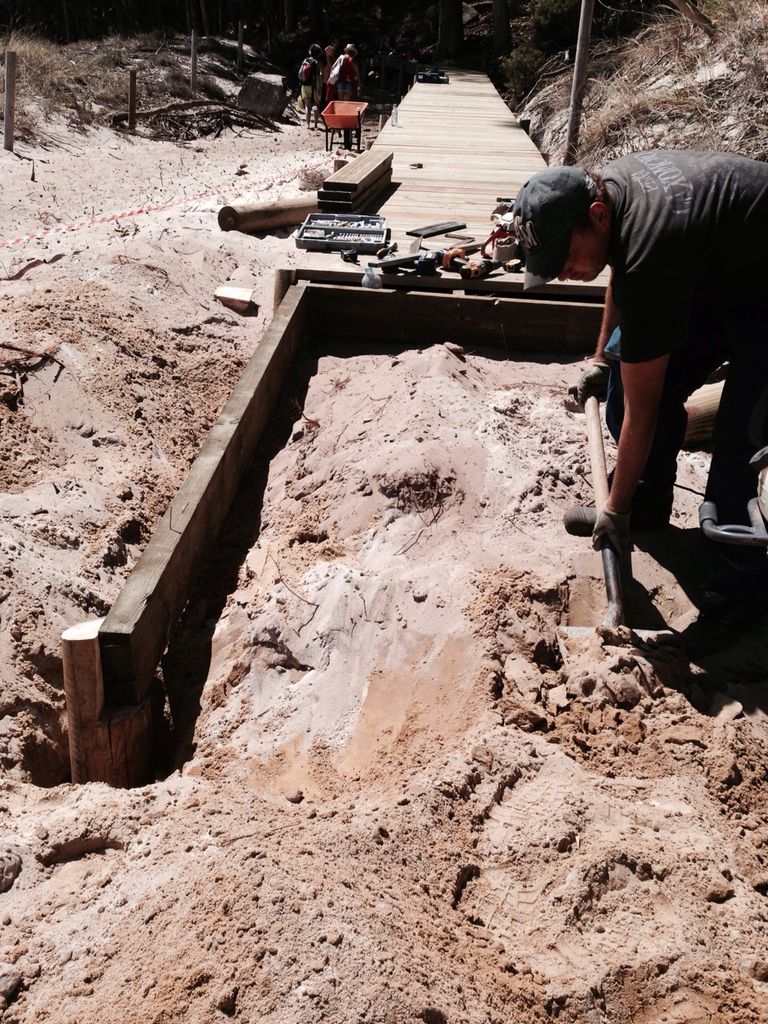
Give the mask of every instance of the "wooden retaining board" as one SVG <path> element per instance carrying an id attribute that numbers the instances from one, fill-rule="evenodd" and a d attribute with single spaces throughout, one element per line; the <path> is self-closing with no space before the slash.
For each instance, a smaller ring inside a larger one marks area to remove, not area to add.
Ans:
<path id="1" fill-rule="evenodd" d="M 241 482 L 244 471 L 252 459 L 297 348 L 304 341 L 308 306 L 304 299 L 306 284 L 300 283 L 290 288 L 216 423 L 212 427 L 189 473 L 101 626 L 98 636 L 103 670 L 105 703 L 119 705 L 139 704 L 145 697 L 166 646 L 171 625 L 180 617 L 208 546 L 214 541 Z"/>
<path id="2" fill-rule="evenodd" d="M 336 340 L 396 342 L 421 347 L 429 344 L 451 341 L 470 349 L 495 348 L 509 353 L 520 352 L 586 353 L 593 351 L 602 316 L 600 304 L 525 298 L 498 298 L 490 296 L 418 291 L 377 290 L 311 283 L 307 291 L 314 341 L 327 342 Z"/>

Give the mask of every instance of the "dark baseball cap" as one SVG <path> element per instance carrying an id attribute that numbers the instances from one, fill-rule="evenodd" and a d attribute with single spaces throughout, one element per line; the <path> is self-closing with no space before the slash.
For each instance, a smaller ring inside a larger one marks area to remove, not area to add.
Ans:
<path id="1" fill-rule="evenodd" d="M 549 282 L 561 273 L 568 259 L 572 230 L 585 220 L 590 206 L 596 199 L 596 186 L 591 177 L 581 168 L 565 166 L 546 169 L 530 178 L 518 192 L 514 207 L 514 229 L 518 242 L 524 249 L 526 270 L 524 288 L 528 289 Z"/>

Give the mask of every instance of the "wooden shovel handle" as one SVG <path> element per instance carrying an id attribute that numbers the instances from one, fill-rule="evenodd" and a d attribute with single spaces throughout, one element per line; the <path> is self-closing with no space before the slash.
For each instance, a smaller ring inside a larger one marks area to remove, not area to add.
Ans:
<path id="1" fill-rule="evenodd" d="M 587 435 L 593 482 L 596 510 L 598 514 L 608 500 L 609 491 L 598 399 L 591 395 L 585 404 Z M 615 627 L 624 623 L 625 619 L 621 570 L 616 552 L 609 543 L 603 543 L 601 550 L 607 599 L 607 606 L 603 622 L 607 626 Z"/>
<path id="2" fill-rule="evenodd" d="M 609 491 L 598 399 L 590 395 L 585 404 L 586 424 L 596 509 L 598 513 L 607 502 Z"/>

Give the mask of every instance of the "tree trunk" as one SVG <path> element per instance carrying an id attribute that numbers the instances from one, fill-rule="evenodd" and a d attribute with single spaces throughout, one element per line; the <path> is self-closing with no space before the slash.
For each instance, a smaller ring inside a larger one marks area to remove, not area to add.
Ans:
<path id="1" fill-rule="evenodd" d="M 494 48 L 494 53 L 498 56 L 509 53 L 511 49 L 511 39 L 508 0 L 493 0 L 493 18 L 494 30 L 493 34 Z"/>
<path id="2" fill-rule="evenodd" d="M 206 0 L 199 0 L 202 34 L 206 36 L 210 35 L 210 25 L 207 8 Z"/>
<path id="3" fill-rule="evenodd" d="M 440 0 L 439 13 L 439 24 L 437 50 L 437 57 L 451 59 L 457 56 L 463 45 L 463 19 L 462 0 Z"/>
<path id="4" fill-rule="evenodd" d="M 294 33 L 297 28 L 297 21 L 295 0 L 284 0 L 284 25 L 286 33 Z"/>
<path id="5" fill-rule="evenodd" d="M 313 39 L 318 41 L 323 37 L 324 23 L 324 5 L 322 0 L 310 0 L 309 5 L 309 12 L 310 32 Z"/>

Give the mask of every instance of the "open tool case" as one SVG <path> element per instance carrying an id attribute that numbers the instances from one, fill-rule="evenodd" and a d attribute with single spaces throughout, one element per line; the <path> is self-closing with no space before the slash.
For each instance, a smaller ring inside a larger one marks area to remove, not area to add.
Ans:
<path id="1" fill-rule="evenodd" d="M 308 215 L 297 231 L 295 236 L 297 247 L 317 251 L 339 251 L 343 249 L 353 249 L 360 253 L 375 253 L 388 241 L 389 231 L 385 217 L 372 215 L 354 214 L 313 213 Z"/>

